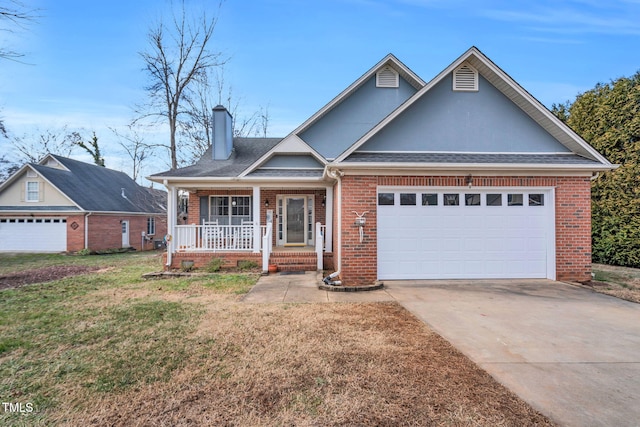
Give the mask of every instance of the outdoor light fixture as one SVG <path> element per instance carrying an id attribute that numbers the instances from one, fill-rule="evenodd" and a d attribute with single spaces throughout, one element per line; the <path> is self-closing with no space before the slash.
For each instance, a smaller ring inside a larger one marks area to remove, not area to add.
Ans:
<path id="1" fill-rule="evenodd" d="M 269 207 L 269 202 L 267 198 L 264 203 L 265 207 Z"/>
<path id="2" fill-rule="evenodd" d="M 472 187 L 473 179 L 471 174 L 470 174 L 466 176 L 465 181 L 465 182 L 468 186 L 470 188 Z"/>
<path id="3" fill-rule="evenodd" d="M 322 204 L 321 202 L 322 207 L 325 207 L 326 203 L 326 197 L 327 196 L 323 197 Z"/>

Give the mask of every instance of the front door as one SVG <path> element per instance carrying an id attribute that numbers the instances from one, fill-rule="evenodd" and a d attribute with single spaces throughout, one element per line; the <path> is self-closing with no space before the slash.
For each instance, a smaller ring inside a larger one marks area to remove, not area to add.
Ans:
<path id="1" fill-rule="evenodd" d="M 285 245 L 296 246 L 305 246 L 306 205 L 306 197 L 294 196 L 285 196 L 285 225 Z"/>
<path id="2" fill-rule="evenodd" d="M 130 246 L 129 237 L 129 221 L 123 221 L 121 222 L 122 242 L 122 247 L 125 248 Z"/>

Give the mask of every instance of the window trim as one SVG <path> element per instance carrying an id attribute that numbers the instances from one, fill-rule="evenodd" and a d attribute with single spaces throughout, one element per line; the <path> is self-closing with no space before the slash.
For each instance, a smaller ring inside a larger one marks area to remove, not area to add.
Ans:
<path id="1" fill-rule="evenodd" d="M 254 217 L 252 195 L 243 195 L 239 194 L 231 195 L 218 195 L 214 194 L 209 196 L 209 222 L 221 218 L 227 218 L 228 224 L 223 224 L 219 223 L 219 225 L 234 225 L 233 223 L 233 218 L 242 218 L 249 221 L 252 221 Z M 227 199 L 227 204 L 220 207 L 226 208 L 227 213 L 224 215 L 213 214 L 216 207 L 212 205 L 214 198 L 223 198 Z M 236 206 L 238 205 L 233 205 L 234 198 L 248 198 L 248 205 Z M 234 208 L 236 211 L 241 207 L 248 208 L 249 211 L 248 220 L 246 215 L 241 215 L 233 214 Z M 237 225 L 241 224 L 234 224 Z"/>
<path id="2" fill-rule="evenodd" d="M 30 180 L 25 182 L 25 201 L 30 203 L 39 202 L 40 200 L 40 182 L 38 181 L 32 181 Z M 30 190 L 30 184 L 35 184 L 36 188 L 35 190 Z M 31 195 L 35 194 L 35 199 L 30 198 L 30 193 Z"/>
<path id="3" fill-rule="evenodd" d="M 147 226 L 146 235 L 151 236 L 155 235 L 156 233 L 156 218 L 152 216 L 151 217 L 147 217 Z"/>

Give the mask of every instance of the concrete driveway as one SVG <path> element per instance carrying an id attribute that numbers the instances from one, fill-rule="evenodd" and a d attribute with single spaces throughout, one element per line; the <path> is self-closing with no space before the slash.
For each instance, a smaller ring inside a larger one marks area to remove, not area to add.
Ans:
<path id="1" fill-rule="evenodd" d="M 595 293 L 587 289 L 547 280 L 469 281 L 401 281 L 385 283 L 387 293 L 445 338 L 500 382 L 524 399 L 535 408 L 560 424 L 568 426 L 640 426 L 640 305 Z"/>

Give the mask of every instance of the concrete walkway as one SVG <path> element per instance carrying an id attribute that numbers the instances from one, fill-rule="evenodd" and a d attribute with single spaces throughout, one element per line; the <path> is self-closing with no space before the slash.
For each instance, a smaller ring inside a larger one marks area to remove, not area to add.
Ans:
<path id="1" fill-rule="evenodd" d="M 365 292 L 330 292 L 318 290 L 317 285 L 321 278 L 314 273 L 300 275 L 274 275 L 262 277 L 254 288 L 243 299 L 247 302 L 360 302 L 397 301 L 447 340 L 500 382 L 541 412 L 563 426 L 640 426 L 640 305 L 624 301 L 582 288 L 548 280 L 504 280 L 406 281 L 388 282 L 384 290 Z"/>
<path id="2" fill-rule="evenodd" d="M 280 273 L 261 276 L 258 282 L 242 300 L 248 303 L 316 303 L 339 302 L 370 302 L 393 301 L 392 297 L 384 291 L 360 292 L 335 292 L 318 290 L 318 285 L 323 277 L 317 272 L 304 272 L 304 274 L 292 274 Z"/>

